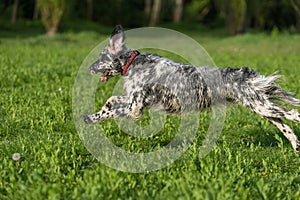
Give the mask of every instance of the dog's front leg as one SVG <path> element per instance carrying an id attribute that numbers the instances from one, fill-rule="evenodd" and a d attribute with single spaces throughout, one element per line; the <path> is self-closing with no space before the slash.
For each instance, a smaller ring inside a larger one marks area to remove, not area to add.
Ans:
<path id="1" fill-rule="evenodd" d="M 145 98 L 145 94 L 142 92 L 136 92 L 132 95 L 128 109 L 128 116 L 134 120 L 136 121 L 140 119 L 141 119 L 142 115 L 142 109 L 144 108 L 144 104 L 143 103 Z"/>
<path id="2" fill-rule="evenodd" d="M 107 111 L 112 109 L 112 107 L 116 107 L 116 105 L 121 105 L 128 104 L 129 102 L 129 97 L 125 96 L 111 96 L 106 102 L 102 108 L 101 110 L 105 110 Z"/>
<path id="3" fill-rule="evenodd" d="M 126 96 L 112 96 L 107 100 L 105 104 L 99 112 L 89 115 L 83 115 L 82 118 L 86 124 L 91 124 L 106 120 L 107 119 L 113 118 L 124 117 L 128 115 L 128 106 L 129 98 Z"/>
<path id="4" fill-rule="evenodd" d="M 113 118 L 126 117 L 128 116 L 128 106 L 120 106 L 120 107 L 109 109 L 111 110 L 102 110 L 102 108 L 99 112 L 89 115 L 83 115 L 82 118 L 83 119 L 85 123 L 89 124 L 93 124 L 99 122 L 109 119 Z"/>

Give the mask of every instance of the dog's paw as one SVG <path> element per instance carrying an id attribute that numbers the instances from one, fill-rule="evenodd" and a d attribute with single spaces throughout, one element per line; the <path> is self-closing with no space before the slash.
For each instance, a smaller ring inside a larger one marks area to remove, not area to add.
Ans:
<path id="1" fill-rule="evenodd" d="M 83 121 L 87 124 L 93 124 L 93 122 L 91 118 L 87 115 L 82 115 L 81 117 Z"/>

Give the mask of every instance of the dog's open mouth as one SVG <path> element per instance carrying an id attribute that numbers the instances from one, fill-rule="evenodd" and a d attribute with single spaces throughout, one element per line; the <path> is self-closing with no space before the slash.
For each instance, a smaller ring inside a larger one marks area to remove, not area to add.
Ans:
<path id="1" fill-rule="evenodd" d="M 100 79 L 102 83 L 103 82 L 106 82 L 111 76 L 109 74 L 109 70 L 104 70 Z"/>

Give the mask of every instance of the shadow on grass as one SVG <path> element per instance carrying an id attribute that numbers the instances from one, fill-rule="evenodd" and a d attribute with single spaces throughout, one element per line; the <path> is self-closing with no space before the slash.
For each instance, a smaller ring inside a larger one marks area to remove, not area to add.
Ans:
<path id="1" fill-rule="evenodd" d="M 267 147 L 278 147 L 281 145 L 279 144 L 282 140 L 283 145 L 286 146 L 292 145 L 290 143 L 284 135 L 276 128 L 260 128 L 258 127 L 247 131 L 247 134 L 243 133 L 244 135 L 240 137 L 242 143 L 248 147 L 250 143 L 256 146 Z M 300 128 L 293 128 L 294 131 L 296 135 L 300 138 Z M 281 141 L 275 138 L 278 136 L 279 137 Z"/>
<path id="2" fill-rule="evenodd" d="M 269 147 L 276 147 L 280 146 L 281 141 L 284 146 L 290 146 L 290 143 L 280 130 L 265 119 L 261 118 L 256 114 L 239 106 L 237 107 L 231 104 L 228 104 L 227 116 L 226 123 L 223 134 L 227 138 L 225 139 L 229 141 L 233 144 L 249 147 L 252 143 L 254 146 Z M 300 124 L 295 123 L 287 120 L 284 120 L 293 130 L 296 135 L 300 138 Z"/>

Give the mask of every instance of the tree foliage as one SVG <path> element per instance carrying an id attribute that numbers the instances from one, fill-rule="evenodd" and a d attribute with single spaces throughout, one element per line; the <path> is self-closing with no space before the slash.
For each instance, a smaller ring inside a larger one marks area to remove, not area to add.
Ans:
<path id="1" fill-rule="evenodd" d="M 0 17 L 8 21 L 12 19 L 12 23 L 22 18 L 31 19 L 35 18 L 42 21 L 48 34 L 51 35 L 58 31 L 61 20 L 72 21 L 80 19 L 81 20 L 93 21 L 101 24 L 113 26 L 116 24 L 122 24 L 127 27 L 131 27 L 146 26 L 150 24 L 153 26 L 160 23 L 171 22 L 177 23 L 181 22 L 188 23 L 200 23 L 211 26 L 226 26 L 231 34 L 240 34 L 251 28 L 262 30 L 272 30 L 272 28 L 293 30 L 297 29 L 300 30 L 300 0 L 223 0 L 108 0 L 85 0 L 81 1 L 61 0 L 2 0 L 0 3 Z M 39 10 L 36 9 L 36 3 L 37 1 Z"/>
<path id="2" fill-rule="evenodd" d="M 226 20 L 228 29 L 230 34 L 234 35 L 239 34 L 245 31 L 245 24 L 247 8 L 246 1 L 244 0 L 226 0 Z"/>
<path id="3" fill-rule="evenodd" d="M 42 21 L 46 29 L 48 35 L 51 36 L 55 34 L 58 30 L 59 25 L 65 9 L 66 4 L 66 0 L 38 0 L 38 6 L 40 10 L 41 16 Z"/>
<path id="4" fill-rule="evenodd" d="M 186 4 L 185 12 L 186 18 L 186 20 L 190 21 L 195 19 L 199 21 L 203 20 L 203 19 L 209 11 L 209 6 L 210 0 L 192 0 L 190 3 Z"/>

